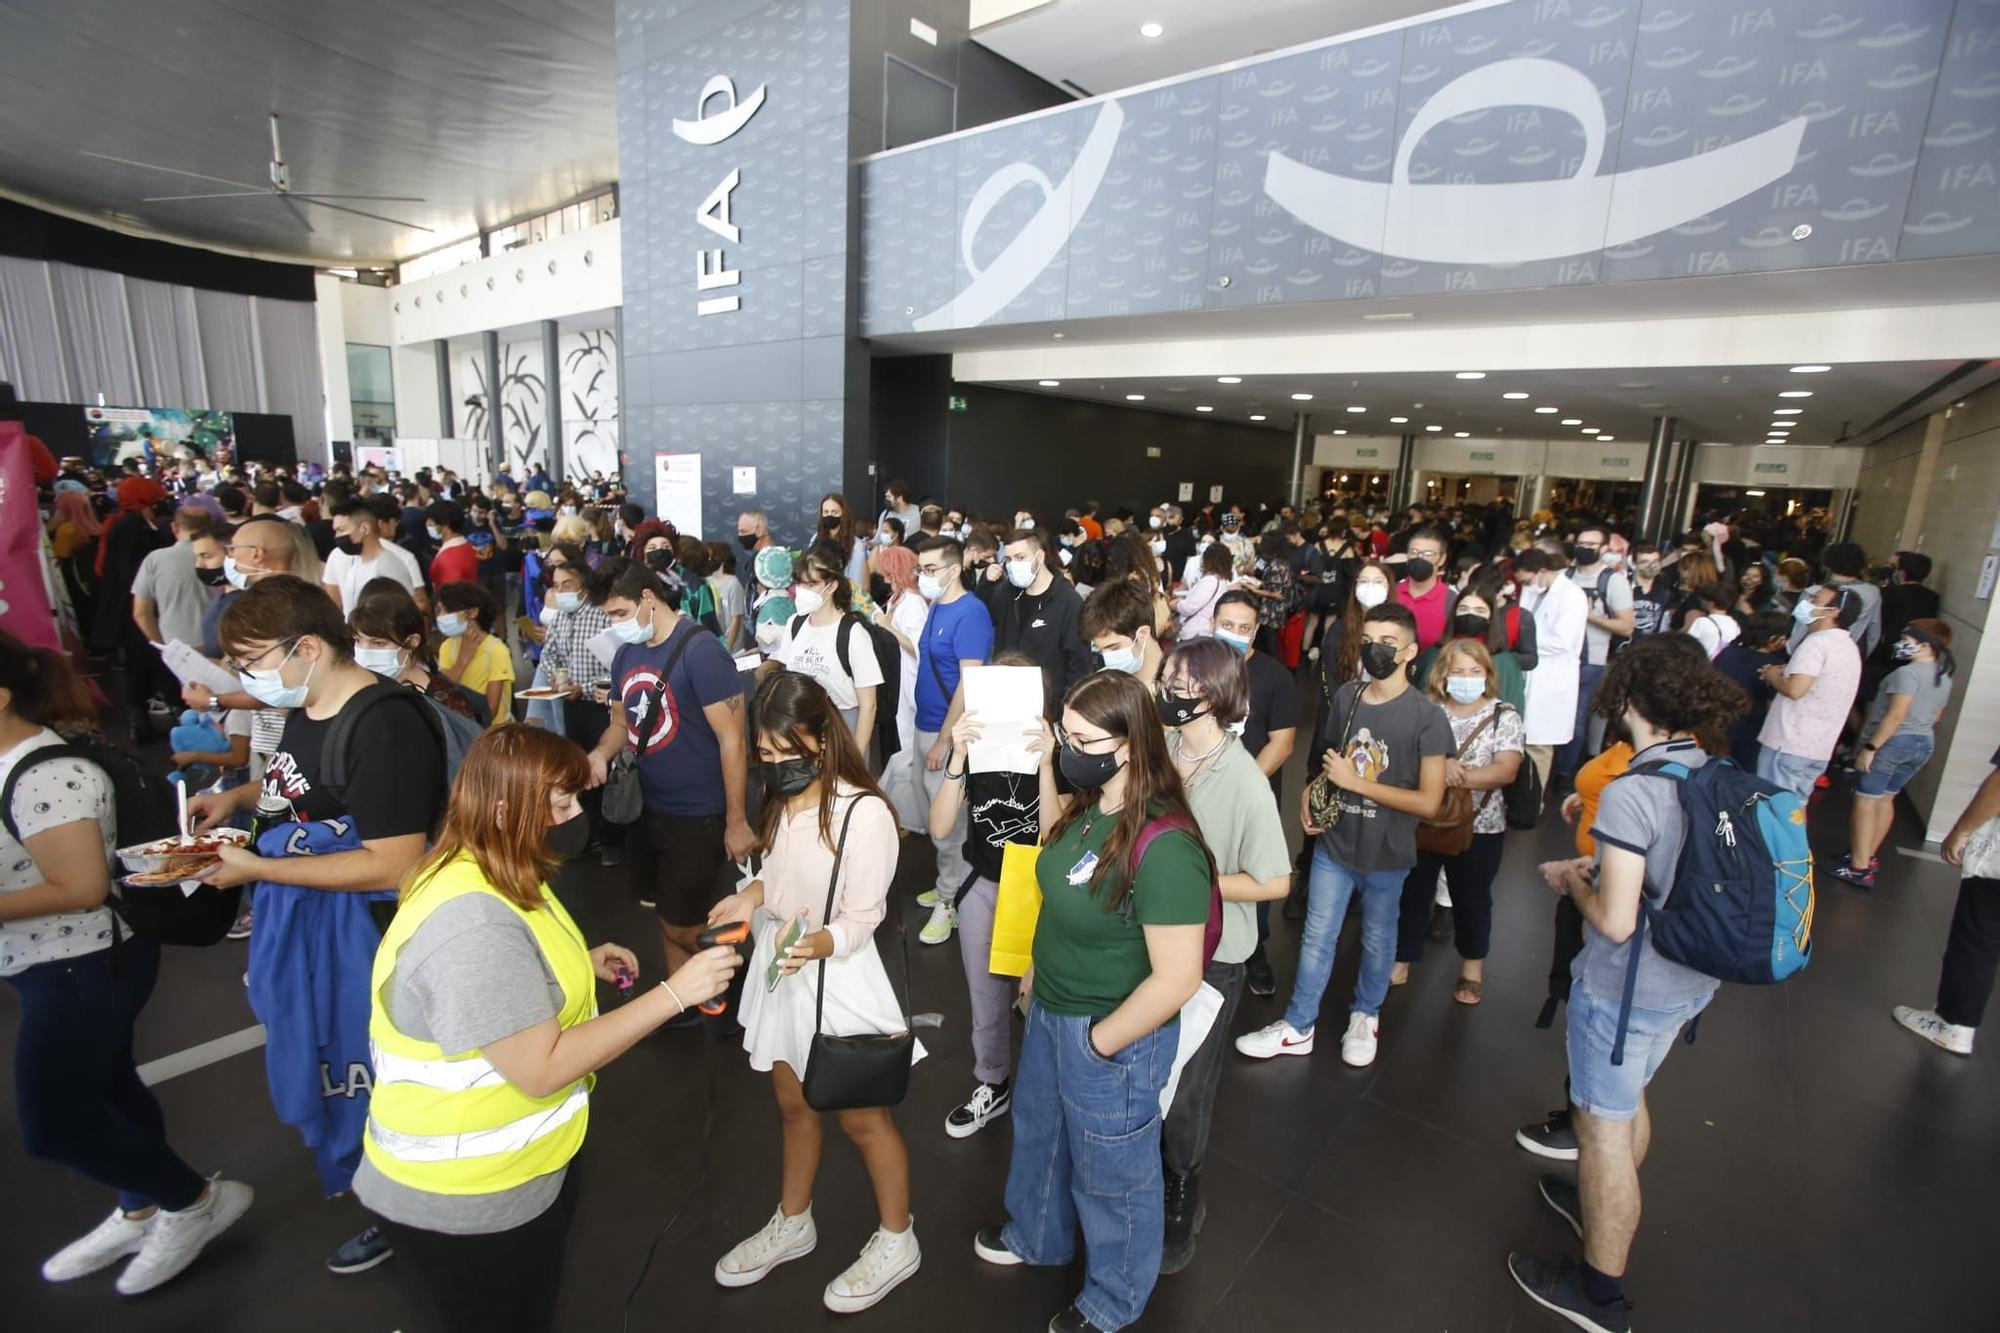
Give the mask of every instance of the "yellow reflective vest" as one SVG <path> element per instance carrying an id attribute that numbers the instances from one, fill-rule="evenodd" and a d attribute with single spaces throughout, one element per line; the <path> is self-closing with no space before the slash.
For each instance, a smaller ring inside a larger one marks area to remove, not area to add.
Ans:
<path id="1" fill-rule="evenodd" d="M 595 981 L 586 947 L 576 924 L 544 883 L 542 909 L 525 912 L 491 887 L 470 855 L 462 855 L 436 872 L 402 903 L 378 950 L 372 970 L 370 1036 L 375 1075 L 363 1148 L 368 1159 L 385 1177 L 411 1188 L 444 1195 L 485 1195 L 515 1188 L 565 1166 L 582 1145 L 588 1121 L 588 1098 L 594 1074 L 546 1097 L 533 1097 L 511 1085 L 478 1051 L 449 1057 L 436 1043 L 408 1037 L 393 1026 L 384 1000 L 400 950 L 427 918 L 442 905 L 466 893 L 484 893 L 507 905 L 531 929 L 565 998 L 558 1021 L 565 1030 L 596 1016 Z"/>

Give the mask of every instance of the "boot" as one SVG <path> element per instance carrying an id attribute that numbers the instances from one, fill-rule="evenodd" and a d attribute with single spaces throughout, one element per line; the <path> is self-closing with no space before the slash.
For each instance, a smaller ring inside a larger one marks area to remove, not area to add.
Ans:
<path id="1" fill-rule="evenodd" d="M 1198 1234 L 1205 1220 L 1205 1204 L 1201 1197 L 1198 1171 L 1182 1174 L 1163 1167 L 1165 1227 L 1161 1268 L 1162 1275 L 1174 1274 L 1185 1268 L 1193 1259 Z"/>

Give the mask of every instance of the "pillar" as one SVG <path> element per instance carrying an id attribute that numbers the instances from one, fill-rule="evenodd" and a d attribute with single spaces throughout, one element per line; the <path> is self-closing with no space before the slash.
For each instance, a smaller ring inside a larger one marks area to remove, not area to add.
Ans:
<path id="1" fill-rule="evenodd" d="M 1310 450 L 1310 413 L 1295 413 L 1294 449 L 1289 480 L 1288 498 L 1296 513 L 1303 508 L 1304 482 L 1304 464 Z"/>
<path id="2" fill-rule="evenodd" d="M 482 334 L 482 352 L 486 390 L 486 404 L 488 479 L 495 478 L 506 462 L 500 388 L 501 380 L 498 331 L 488 330 Z"/>
<path id="3" fill-rule="evenodd" d="M 1658 540 L 1666 505 L 1666 492 L 1670 484 L 1672 471 L 1676 463 L 1673 434 L 1675 419 L 1671 417 L 1658 417 L 1653 420 L 1638 515 L 1636 538 Z"/>
<path id="4" fill-rule="evenodd" d="M 451 356 L 448 339 L 439 338 L 433 341 L 433 352 L 436 368 L 436 388 L 438 403 L 439 438 L 455 438 L 457 416 L 453 402 L 450 364 Z"/>
<path id="5" fill-rule="evenodd" d="M 541 333 L 544 356 L 544 397 L 545 415 L 544 430 L 546 468 L 559 486 L 566 472 L 562 434 L 562 374 L 558 321 L 553 318 L 542 321 Z"/>

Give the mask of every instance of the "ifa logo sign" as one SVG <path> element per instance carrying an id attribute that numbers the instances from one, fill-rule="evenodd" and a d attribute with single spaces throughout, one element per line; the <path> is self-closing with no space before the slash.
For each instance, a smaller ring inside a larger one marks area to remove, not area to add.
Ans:
<path id="1" fill-rule="evenodd" d="M 727 75 L 714 75 L 703 85 L 692 120 L 673 119 L 672 132 L 685 142 L 703 146 L 720 145 L 741 131 L 765 104 L 768 86 L 759 84 L 746 98 L 739 98 L 733 80 Z M 723 248 L 698 247 L 696 268 L 697 314 L 703 316 L 737 312 L 741 307 L 740 290 L 721 295 L 700 295 L 725 289 L 740 289 L 742 271 L 729 268 Z M 741 242 L 741 229 L 733 222 L 732 197 L 741 182 L 741 167 L 731 167 L 695 210 L 698 223 L 731 246 Z"/>

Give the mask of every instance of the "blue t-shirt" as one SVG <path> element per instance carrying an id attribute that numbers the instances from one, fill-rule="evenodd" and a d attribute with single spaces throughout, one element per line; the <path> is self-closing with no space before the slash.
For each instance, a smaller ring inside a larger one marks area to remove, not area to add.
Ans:
<path id="1" fill-rule="evenodd" d="M 951 603 L 933 603 L 922 633 L 915 693 L 917 730 L 931 734 L 941 731 L 961 675 L 961 661 L 967 658 L 980 663 L 991 659 L 994 636 L 992 620 L 985 603 L 968 594 Z"/>
<path id="2" fill-rule="evenodd" d="M 638 770 L 645 808 L 650 812 L 689 816 L 720 816 L 725 810 L 719 742 L 702 709 L 742 693 L 745 685 L 733 659 L 716 637 L 685 618 L 661 645 L 620 645 L 614 656 L 611 673 L 616 693 L 625 710 L 628 741 L 638 756 Z M 691 636 L 663 689 L 660 674 L 670 656 Z"/>

